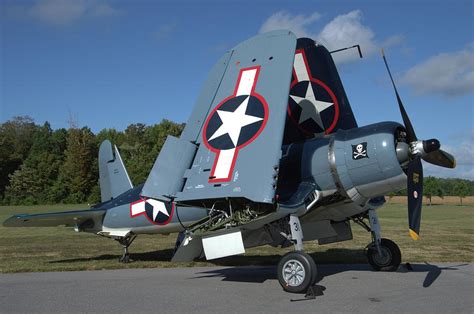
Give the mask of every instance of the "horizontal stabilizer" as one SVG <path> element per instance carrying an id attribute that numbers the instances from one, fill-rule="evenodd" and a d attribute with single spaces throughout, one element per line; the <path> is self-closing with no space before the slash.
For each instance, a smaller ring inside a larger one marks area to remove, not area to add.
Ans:
<path id="1" fill-rule="evenodd" d="M 119 152 L 116 146 L 112 150 L 112 145 L 110 141 L 104 140 L 100 146 L 99 151 L 99 180 L 101 191 L 101 198 L 102 202 L 106 202 L 131 189 L 133 186 L 122 160 Z"/>
<path id="2" fill-rule="evenodd" d="M 102 220 L 102 216 L 105 214 L 106 210 L 100 209 L 90 209 L 86 210 L 82 210 L 61 212 L 54 212 L 38 214 L 21 214 L 15 215 L 7 219 L 3 224 L 4 227 L 50 227 L 63 225 L 71 227 L 81 226 L 81 225 L 89 220 L 93 221 Z"/>

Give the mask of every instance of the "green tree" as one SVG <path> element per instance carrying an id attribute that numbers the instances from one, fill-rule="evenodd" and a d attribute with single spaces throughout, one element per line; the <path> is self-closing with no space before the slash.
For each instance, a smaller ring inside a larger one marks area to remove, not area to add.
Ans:
<path id="1" fill-rule="evenodd" d="M 144 135 L 147 128 L 144 124 L 139 123 L 130 125 L 124 130 L 123 142 L 120 146 L 120 152 L 132 182 L 135 184 L 143 182 L 147 176 L 146 171 L 148 164 L 147 157 L 150 147 L 146 146 Z"/>
<path id="2" fill-rule="evenodd" d="M 19 169 L 9 176 L 10 183 L 6 190 L 5 197 L 11 204 L 25 204 L 50 203 L 56 200 L 51 197 L 50 190 L 58 176 L 59 167 L 62 161 L 62 155 L 52 135 L 53 133 L 48 121 L 41 127 L 39 127 L 33 136 L 33 144 L 29 151 L 28 156 Z"/>
<path id="3" fill-rule="evenodd" d="M 0 198 L 4 197 L 5 190 L 9 183 L 9 179 L 11 174 L 20 167 L 23 162 L 27 157 L 30 149 L 33 143 L 33 135 L 36 131 L 37 127 L 32 119 L 26 115 L 21 117 L 16 117 L 0 125 Z"/>
<path id="4" fill-rule="evenodd" d="M 26 159 L 29 153 L 29 151 L 33 143 L 33 134 L 36 132 L 37 128 L 32 118 L 28 116 L 17 116 L 12 119 L 0 125 L 0 133 L 2 137 L 8 138 L 12 141 L 13 145 L 10 149 L 12 155 L 17 157 L 22 160 Z"/>
<path id="5" fill-rule="evenodd" d="M 388 200 L 392 200 L 392 198 L 396 196 L 396 193 L 394 192 L 389 192 L 391 193 L 387 194 L 387 197 L 390 199 Z"/>
<path id="6" fill-rule="evenodd" d="M 163 145 L 168 135 L 179 136 L 183 129 L 183 125 L 167 120 L 163 120 L 160 124 L 156 124 L 152 126 L 146 126 L 143 124 L 130 124 L 124 132 L 123 141 L 119 146 L 123 160 L 133 183 L 138 184 L 146 180 L 155 160 Z"/>
<path id="7" fill-rule="evenodd" d="M 462 180 L 457 183 L 454 188 L 454 194 L 460 198 L 460 205 L 462 205 L 462 199 L 468 195 L 469 190 L 468 186 L 466 182 Z"/>
<path id="8" fill-rule="evenodd" d="M 97 168 L 93 163 L 97 163 L 96 159 L 98 148 L 94 135 L 89 128 L 84 127 L 80 129 L 76 128 L 72 128 L 68 130 L 67 147 L 65 153 L 64 163 L 61 165 L 59 175 L 57 187 L 59 192 L 67 196 L 63 201 L 76 203 L 85 202 L 88 198 L 93 186 L 97 183 L 98 175 Z"/>
<path id="9" fill-rule="evenodd" d="M 431 207 L 432 203 L 432 196 L 441 194 L 440 193 L 440 187 L 438 182 L 436 178 L 431 176 L 425 178 L 423 184 L 423 193 L 427 198 L 429 200 L 429 204 Z"/>
<path id="10" fill-rule="evenodd" d="M 442 199 L 444 199 L 444 195 L 445 195 L 444 191 L 441 185 L 439 184 L 438 183 L 438 188 L 436 192 L 436 196 L 437 196 Z"/>
<path id="11" fill-rule="evenodd" d="M 51 134 L 51 138 L 52 142 L 54 145 L 53 152 L 59 156 L 64 157 L 64 153 L 66 149 L 67 145 L 67 139 L 68 133 L 66 129 L 62 128 L 57 130 L 56 130 Z"/>
<path id="12" fill-rule="evenodd" d="M 12 155 L 11 148 L 15 145 L 12 139 L 4 136 L 0 133 L 0 199 L 4 197 L 5 190 L 9 183 L 9 179 L 11 174 L 21 165 L 22 160 L 16 156 Z"/>
<path id="13" fill-rule="evenodd" d="M 118 146 L 120 146 L 124 141 L 124 133 L 118 131 L 113 128 L 109 128 L 111 129 L 103 129 L 96 135 L 96 139 L 99 146 L 103 141 L 107 139 L 108 140 L 114 144 Z"/>

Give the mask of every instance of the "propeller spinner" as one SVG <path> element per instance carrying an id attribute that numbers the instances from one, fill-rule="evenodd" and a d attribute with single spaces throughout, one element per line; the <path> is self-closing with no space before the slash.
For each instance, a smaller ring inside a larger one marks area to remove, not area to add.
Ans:
<path id="1" fill-rule="evenodd" d="M 423 191 L 423 171 L 421 159 L 429 163 L 439 166 L 449 168 L 455 168 L 456 164 L 455 158 L 448 153 L 440 149 L 441 146 L 439 140 L 435 139 L 425 140 L 418 140 L 413 127 L 400 97 L 394 81 L 383 50 L 382 48 L 382 56 L 392 84 L 397 100 L 406 131 L 406 139 L 409 146 L 409 161 L 407 169 L 407 185 L 408 207 L 409 235 L 416 241 L 419 237 Z"/>

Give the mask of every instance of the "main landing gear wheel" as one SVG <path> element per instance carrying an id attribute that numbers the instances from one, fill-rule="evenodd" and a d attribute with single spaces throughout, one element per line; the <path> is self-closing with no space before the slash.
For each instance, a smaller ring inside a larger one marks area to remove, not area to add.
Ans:
<path id="1" fill-rule="evenodd" d="M 401 252 L 398 246 L 392 241 L 388 239 L 383 238 L 381 239 L 380 248 L 381 253 L 380 255 L 377 249 L 375 243 L 372 243 L 368 246 L 366 254 L 368 259 L 369 264 L 377 271 L 396 271 L 401 263 Z"/>
<path id="2" fill-rule="evenodd" d="M 316 282 L 317 270 L 314 260 L 307 254 L 303 252 L 297 251 L 295 252 L 290 252 L 283 256 L 278 264 L 277 268 L 278 280 L 283 289 L 288 292 L 297 293 L 306 292 L 308 288 Z"/>

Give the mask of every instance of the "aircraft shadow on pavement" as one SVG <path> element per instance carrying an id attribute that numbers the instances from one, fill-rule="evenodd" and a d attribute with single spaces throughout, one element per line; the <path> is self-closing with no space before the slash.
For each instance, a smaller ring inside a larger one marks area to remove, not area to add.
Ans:
<path id="1" fill-rule="evenodd" d="M 281 255 L 242 255 L 207 261 L 217 266 L 230 266 L 232 267 L 197 273 L 196 279 L 201 278 L 222 277 L 224 281 L 246 282 L 253 283 L 262 283 L 268 280 L 277 280 L 276 271 L 276 266 L 281 258 Z M 365 257 L 364 250 L 359 250 L 339 248 L 310 254 L 318 264 L 318 284 L 323 278 L 339 273 L 351 270 L 373 272 L 372 268 L 368 265 Z M 422 284 L 423 287 L 428 288 L 437 280 L 443 271 L 456 270 L 460 267 L 468 264 L 440 267 L 426 262 L 423 264 L 401 264 L 397 272 L 399 273 L 420 272 L 427 272 L 426 276 Z M 170 261 L 173 255 L 173 249 L 162 250 L 138 253 L 131 253 L 130 258 L 134 261 L 149 261 L 166 262 Z M 118 261 L 120 255 L 105 254 L 100 256 L 68 259 L 52 261 L 49 263 L 68 263 L 109 260 Z M 201 259 L 198 261 L 205 261 L 205 259 Z"/>
<path id="2" fill-rule="evenodd" d="M 452 266 L 448 266 L 442 267 L 425 262 L 424 264 L 420 264 L 402 263 L 396 272 L 399 273 L 426 273 L 425 279 L 422 284 L 423 287 L 426 288 L 430 287 L 439 277 L 443 271 L 450 270 L 458 270 L 458 267 L 464 266 L 469 264 L 463 264 Z M 319 272 L 319 276 L 318 281 L 322 280 L 325 277 L 333 275 L 341 272 L 353 270 L 360 271 L 366 271 L 375 272 L 368 264 L 343 264 L 341 265 L 321 265 Z"/>
<path id="3" fill-rule="evenodd" d="M 271 255 L 260 255 L 249 253 L 251 254 L 234 256 L 208 261 L 207 262 L 219 266 L 272 266 L 277 265 L 282 256 L 277 254 Z M 327 263 L 367 263 L 363 249 L 358 250 L 339 248 L 333 248 L 323 252 L 309 253 L 316 261 L 326 264 Z M 170 261 L 173 255 L 173 249 L 167 249 L 145 252 L 133 252 L 133 248 L 130 253 L 130 258 L 134 261 L 163 261 L 165 262 Z M 49 263 L 69 263 L 95 261 L 113 260 L 118 260 L 121 255 L 105 254 L 104 255 L 66 259 L 52 261 Z M 196 260 L 205 262 L 204 258 Z"/>
<path id="4" fill-rule="evenodd" d="M 259 266 L 248 266 L 244 267 L 233 267 L 201 272 L 197 273 L 195 279 L 201 278 L 222 277 L 224 281 L 246 282 L 253 283 L 262 283 L 267 280 L 277 280 L 276 270 L 275 266 L 269 266 L 265 267 Z M 424 264 L 401 264 L 396 273 L 405 273 L 416 272 L 427 273 L 421 285 L 425 288 L 430 287 L 440 276 L 443 271 L 452 270 L 458 270 L 458 267 L 464 266 L 469 264 L 463 264 L 452 266 L 439 267 L 425 262 Z M 368 264 L 320 264 L 318 267 L 318 277 L 316 283 L 320 283 L 324 278 L 343 272 L 350 271 L 375 272 Z"/>
<path id="5" fill-rule="evenodd" d="M 152 251 L 148 252 L 136 253 L 131 253 L 130 257 L 132 261 L 158 261 L 156 262 L 170 261 L 173 255 L 173 249 L 163 249 L 165 250 Z M 77 262 L 100 261 L 109 260 L 114 261 L 118 261 L 121 255 L 104 254 L 99 256 L 78 258 L 67 259 L 51 261 L 50 263 L 73 263 Z"/>
<path id="6" fill-rule="evenodd" d="M 441 275 L 442 271 L 451 270 L 458 270 L 458 267 L 460 267 L 468 265 L 469 264 L 460 264 L 458 265 L 441 267 L 434 265 L 425 262 L 425 264 L 419 264 L 411 265 L 414 271 L 421 272 L 425 271 L 428 273 L 427 274 L 423 283 L 423 287 L 427 288 L 427 287 L 431 286 L 434 281 Z M 400 268 L 403 266 L 407 269 L 407 266 L 404 265 L 402 265 L 399 269 L 398 271 L 400 272 Z"/>
<path id="7" fill-rule="evenodd" d="M 252 283 L 262 283 L 268 280 L 275 280 L 277 279 L 275 266 L 242 266 L 238 267 L 234 267 L 224 268 L 216 270 L 200 272 L 196 274 L 198 276 L 191 278 L 194 279 L 221 277 L 223 281 L 241 282 Z"/>

